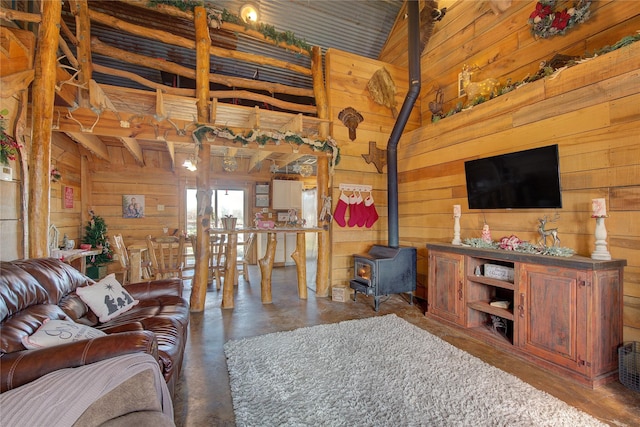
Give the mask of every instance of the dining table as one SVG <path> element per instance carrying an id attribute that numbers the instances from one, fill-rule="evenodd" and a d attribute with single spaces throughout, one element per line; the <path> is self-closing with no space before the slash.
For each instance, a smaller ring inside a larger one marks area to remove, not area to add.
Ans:
<path id="1" fill-rule="evenodd" d="M 143 273 L 142 264 L 142 259 L 144 252 L 148 251 L 147 245 L 145 241 L 140 242 L 135 242 L 126 247 L 127 249 L 129 257 L 129 261 L 130 275 L 129 279 L 130 283 L 136 283 L 149 278 L 148 277 L 144 277 Z"/>
<path id="2" fill-rule="evenodd" d="M 57 258 L 71 265 L 83 274 L 86 275 L 86 257 L 98 255 L 102 253 L 102 249 L 92 248 L 90 249 L 77 249 L 63 250 L 63 249 L 51 251 L 51 257 Z"/>
<path id="3" fill-rule="evenodd" d="M 277 242 L 277 233 L 296 233 L 296 250 L 290 255 L 296 266 L 298 295 L 300 299 L 307 299 L 306 264 L 306 233 L 323 232 L 325 228 L 315 227 L 278 227 L 274 228 L 266 228 L 211 229 L 210 233 L 227 234 L 226 258 L 227 260 L 224 278 L 222 301 L 222 309 L 234 308 L 234 285 L 237 273 L 237 256 L 238 234 L 256 233 L 261 234 L 267 234 L 267 243 L 264 257 L 258 260 L 261 276 L 261 300 L 263 304 L 272 303 L 272 274 Z"/>

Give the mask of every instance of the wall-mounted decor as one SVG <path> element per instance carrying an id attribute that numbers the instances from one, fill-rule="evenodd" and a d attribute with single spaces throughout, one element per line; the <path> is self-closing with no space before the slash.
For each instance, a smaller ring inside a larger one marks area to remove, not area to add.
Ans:
<path id="1" fill-rule="evenodd" d="M 557 4 L 557 0 L 541 0 L 536 3 L 536 8 L 531 14 L 528 21 L 531 26 L 531 31 L 534 37 L 546 38 L 550 38 L 557 35 L 563 35 L 569 30 L 578 24 L 585 23 L 590 17 L 590 12 L 591 0 L 581 0 L 573 7 L 559 11 L 554 10 Z"/>
<path id="2" fill-rule="evenodd" d="M 123 218 L 144 218 L 145 199 L 145 195 L 123 195 L 122 204 L 123 214 Z"/>
<path id="3" fill-rule="evenodd" d="M 269 184 L 256 184 L 256 194 L 269 194 Z"/>
<path id="4" fill-rule="evenodd" d="M 389 72 L 383 67 L 375 72 L 367 84 L 367 88 L 372 99 L 375 102 L 390 109 L 394 118 L 397 118 L 397 111 L 396 107 L 397 103 L 395 99 L 396 91 L 395 84 Z"/>
<path id="5" fill-rule="evenodd" d="M 256 194 L 256 207 L 269 207 L 269 195 L 267 194 Z"/>
<path id="6" fill-rule="evenodd" d="M 356 130 L 358 126 L 364 119 L 362 115 L 352 107 L 347 107 L 339 113 L 338 118 L 349 130 L 349 139 L 352 141 L 356 139 Z"/>
<path id="7" fill-rule="evenodd" d="M 378 173 L 382 174 L 384 166 L 387 164 L 387 154 L 386 150 L 381 149 L 377 148 L 375 141 L 369 141 L 369 154 L 361 154 L 367 164 L 373 163 L 377 169 Z"/>
<path id="8" fill-rule="evenodd" d="M 12 168 L 8 166 L 1 166 L 1 170 L 0 179 L 4 180 L 5 181 L 12 181 Z"/>
<path id="9" fill-rule="evenodd" d="M 74 205 L 73 195 L 74 191 L 73 192 L 73 187 L 68 186 L 64 186 L 64 208 L 68 209 L 72 209 Z"/>

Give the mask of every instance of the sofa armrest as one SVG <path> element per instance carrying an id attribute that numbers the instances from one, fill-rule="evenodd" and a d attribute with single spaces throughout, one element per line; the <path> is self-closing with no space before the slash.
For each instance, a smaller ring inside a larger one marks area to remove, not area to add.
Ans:
<path id="1" fill-rule="evenodd" d="M 147 299 L 170 295 L 182 297 L 183 289 L 183 283 L 181 279 L 177 278 L 170 278 L 172 279 L 153 280 L 153 281 L 128 284 L 124 287 L 131 295 L 134 299 Z"/>
<path id="2" fill-rule="evenodd" d="M 149 331 L 133 331 L 113 334 L 92 339 L 35 350 L 27 350 L 3 354 L 0 358 L 0 393 L 13 389 L 59 369 L 78 367 L 121 355 L 141 352 L 151 354 L 158 361 L 158 346 L 155 334 Z"/>

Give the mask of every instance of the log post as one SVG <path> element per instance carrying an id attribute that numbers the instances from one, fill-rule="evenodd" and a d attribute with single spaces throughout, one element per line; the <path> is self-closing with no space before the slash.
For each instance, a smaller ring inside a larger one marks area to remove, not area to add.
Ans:
<path id="1" fill-rule="evenodd" d="M 277 241 L 275 232 L 267 233 L 267 245 L 264 257 L 258 261 L 261 273 L 261 300 L 263 304 L 272 303 L 272 288 L 271 284 L 272 278 L 272 272 L 275 255 Z"/>
<path id="2" fill-rule="evenodd" d="M 87 0 L 71 0 L 70 7 L 72 13 L 76 19 L 76 37 L 78 42 L 77 51 L 77 59 L 80 71 L 78 78 L 79 84 L 88 90 L 89 88 L 88 84 L 92 77 L 92 67 L 90 31 L 90 25 L 89 10 Z"/>
<path id="3" fill-rule="evenodd" d="M 318 232 L 318 250 L 317 261 L 316 284 L 316 297 L 329 297 L 330 269 L 330 244 L 331 246 L 328 224 L 323 224 L 317 224 L 325 229 Z M 329 187 L 329 169 L 328 164 L 329 160 L 327 156 L 318 156 L 317 169 L 318 207 L 321 210 L 324 200 L 321 195 L 329 195 L 328 189 Z"/>
<path id="4" fill-rule="evenodd" d="M 324 222 L 317 225 L 326 229 L 318 232 L 318 249 L 316 279 L 316 296 L 321 297 L 329 297 L 330 269 L 330 238 L 328 229 L 328 223 Z M 321 50 L 317 45 L 312 48 L 312 73 L 314 94 L 318 113 L 318 118 L 323 119 L 329 119 L 327 95 L 322 68 L 322 61 Z M 317 204 L 318 210 L 317 214 L 319 218 L 324 202 L 324 197 L 330 196 L 330 177 L 328 165 L 328 158 L 325 156 L 318 156 L 317 169 L 317 186 L 318 190 L 317 194 L 318 200 Z M 329 137 L 329 122 L 320 124 L 319 131 L 319 137 L 322 139 Z"/>
<path id="5" fill-rule="evenodd" d="M 50 181 L 51 137 L 56 77 L 56 56 L 58 47 L 59 25 L 61 14 L 61 1 L 47 1 L 42 3 L 42 21 L 39 27 L 38 38 L 39 48 L 36 53 L 35 62 L 34 82 L 32 92 L 33 120 L 32 144 L 29 156 L 29 170 L 28 174 L 30 187 L 28 209 L 28 253 L 31 258 L 48 256 L 48 240 L 50 204 Z"/>
<path id="6" fill-rule="evenodd" d="M 227 233 L 227 243 L 225 256 L 226 264 L 224 276 L 223 293 L 221 307 L 225 309 L 230 308 L 234 308 L 234 285 L 236 281 L 237 273 L 237 232 L 235 231 Z"/>
<path id="7" fill-rule="evenodd" d="M 190 308 L 192 312 L 199 312 L 204 311 L 209 270 L 210 244 L 210 237 L 209 233 L 211 216 L 210 157 L 210 147 L 201 143 L 198 155 L 197 176 L 196 175 L 198 224 L 196 233 L 195 264 L 194 275 L 190 300 Z M 194 9 L 194 20 L 196 39 L 196 79 L 197 119 L 199 123 L 209 123 L 209 107 L 208 103 L 210 59 L 209 50 L 211 43 L 206 12 L 203 7 L 199 6 Z"/>
<path id="8" fill-rule="evenodd" d="M 307 299 L 306 265 L 306 251 L 305 232 L 298 232 L 296 235 L 296 250 L 292 253 L 291 257 L 294 261 L 296 263 L 297 269 L 298 297 L 302 299 Z"/>

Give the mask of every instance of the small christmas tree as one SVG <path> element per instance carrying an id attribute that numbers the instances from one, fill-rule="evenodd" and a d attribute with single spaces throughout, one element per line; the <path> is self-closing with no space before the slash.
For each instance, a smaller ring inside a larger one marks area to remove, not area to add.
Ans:
<path id="1" fill-rule="evenodd" d="M 98 266 L 111 262 L 113 259 L 113 252 L 110 248 L 110 245 L 108 240 L 106 223 L 102 217 L 95 215 L 93 211 L 90 211 L 91 219 L 85 228 L 85 235 L 83 239 L 83 243 L 91 244 L 92 247 L 98 248 L 102 248 L 102 253 L 91 257 L 91 264 Z"/>

